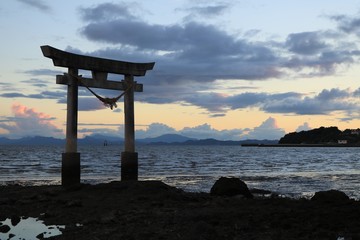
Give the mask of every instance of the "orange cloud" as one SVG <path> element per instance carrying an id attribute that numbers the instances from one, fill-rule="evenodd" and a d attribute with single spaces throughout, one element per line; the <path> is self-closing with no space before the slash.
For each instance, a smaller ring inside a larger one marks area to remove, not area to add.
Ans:
<path id="1" fill-rule="evenodd" d="M 0 124 L 0 128 L 6 130 L 11 138 L 14 138 L 28 136 L 42 136 L 63 137 L 63 131 L 56 126 L 53 122 L 54 118 L 47 114 L 40 112 L 33 108 L 29 108 L 23 105 L 18 103 L 14 103 L 11 107 L 12 113 L 14 114 L 14 118 L 10 118 L 9 123 Z"/>
<path id="2" fill-rule="evenodd" d="M 14 103 L 11 108 L 13 113 L 14 113 L 15 117 L 26 117 L 42 119 L 51 119 L 50 115 L 48 115 L 44 113 L 38 112 L 33 108 L 27 108 L 27 107 L 20 104 Z"/>

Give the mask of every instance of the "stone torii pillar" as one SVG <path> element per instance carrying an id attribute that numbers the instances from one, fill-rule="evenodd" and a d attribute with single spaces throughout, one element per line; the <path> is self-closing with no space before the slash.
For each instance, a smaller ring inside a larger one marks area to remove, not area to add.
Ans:
<path id="1" fill-rule="evenodd" d="M 132 179 L 137 180 L 138 174 L 138 161 L 133 159 L 138 159 L 138 155 L 135 149 L 135 133 L 134 110 L 134 91 L 127 91 L 124 96 L 124 111 L 126 112 L 124 121 L 125 125 L 125 137 L 126 141 L 125 142 L 124 151 L 121 155 L 121 179 Z M 134 84 L 133 76 L 129 75 L 125 75 L 125 85 L 130 86 Z"/>
<path id="2" fill-rule="evenodd" d="M 121 180 L 138 180 L 138 155 L 135 149 L 135 132 L 134 109 L 134 92 L 142 92 L 143 88 L 142 84 L 137 84 L 134 80 L 134 76 L 145 76 L 147 70 L 152 70 L 155 63 L 134 63 L 80 55 L 67 52 L 46 45 L 40 47 L 44 56 L 52 59 L 55 66 L 68 68 L 68 73 L 63 75 L 56 75 L 56 84 L 63 84 L 68 86 L 67 95 L 66 142 L 65 153 L 62 154 L 62 174 L 61 172 L 62 185 L 68 186 L 80 183 L 80 154 L 77 150 L 78 86 L 82 86 L 94 88 L 109 89 L 126 91 L 124 95 L 125 141 L 124 151 L 121 155 Z M 107 79 L 108 73 L 124 75 L 125 79 L 121 81 L 112 81 Z M 85 78 L 78 75 L 79 69 L 92 71 L 92 78 Z"/>

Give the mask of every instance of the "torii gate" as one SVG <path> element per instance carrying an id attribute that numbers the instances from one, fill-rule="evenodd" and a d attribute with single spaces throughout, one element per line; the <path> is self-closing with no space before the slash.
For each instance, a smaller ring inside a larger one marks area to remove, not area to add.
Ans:
<path id="1" fill-rule="evenodd" d="M 98 88 L 124 91 L 124 103 L 125 137 L 124 152 L 121 153 L 121 180 L 138 180 L 138 155 L 135 151 L 135 135 L 134 112 L 134 92 L 143 92 L 143 84 L 137 84 L 134 80 L 134 76 L 144 76 L 147 70 L 152 70 L 155 63 L 135 63 L 106 59 L 69 53 L 47 45 L 40 47 L 44 56 L 52 59 L 55 66 L 68 68 L 68 73 L 63 75 L 56 75 L 56 84 L 63 84 L 68 86 L 67 93 L 67 110 L 66 133 L 66 142 L 65 153 L 62 154 L 62 168 L 61 173 L 62 185 L 67 186 L 80 183 L 80 153 L 77 152 L 77 134 L 78 112 L 78 86 L 83 86 L 88 88 Z M 108 73 L 124 75 L 124 80 L 120 81 L 113 81 L 107 80 Z M 79 69 L 86 70 L 90 70 L 92 74 L 92 78 L 85 78 L 78 75 Z M 115 103 L 120 96 L 116 99 L 102 99 L 108 100 L 107 104 L 112 108 Z"/>

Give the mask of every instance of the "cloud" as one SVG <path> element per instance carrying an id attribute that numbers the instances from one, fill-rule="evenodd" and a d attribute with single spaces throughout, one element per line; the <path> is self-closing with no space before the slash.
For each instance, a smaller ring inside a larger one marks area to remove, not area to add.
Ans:
<path id="1" fill-rule="evenodd" d="M 0 87 L 2 91 L 12 91 L 16 90 L 16 88 L 14 84 L 12 83 L 4 82 L 0 82 Z"/>
<path id="2" fill-rule="evenodd" d="M 206 6 L 200 6 L 189 8 L 186 10 L 198 16 L 207 17 L 215 17 L 224 13 L 229 7 L 229 5 L 223 4 L 214 4 L 216 5 Z"/>
<path id="3" fill-rule="evenodd" d="M 269 117 L 268 119 L 263 122 L 260 126 L 256 127 L 249 132 L 246 136 L 246 138 L 251 139 L 258 139 L 263 140 L 261 139 L 275 140 L 279 139 L 285 135 L 285 133 L 284 129 L 278 127 L 277 122 L 275 118 Z"/>
<path id="4" fill-rule="evenodd" d="M 232 95 L 228 95 L 219 93 L 211 92 L 199 92 L 194 94 L 190 91 L 186 93 L 171 95 L 172 91 L 160 94 L 159 92 L 157 97 L 155 93 L 154 95 L 144 97 L 140 95 L 139 98 L 140 100 L 153 103 L 169 103 L 180 102 L 185 105 L 190 105 L 197 106 L 201 108 L 205 109 L 211 113 L 215 116 L 217 115 L 221 116 L 230 109 L 234 110 L 238 109 L 253 108 L 259 108 L 263 109 L 265 104 L 269 103 L 278 102 L 285 99 L 289 99 L 294 98 L 299 99 L 302 95 L 298 93 L 293 92 L 279 93 L 274 94 L 261 92 L 248 92 Z"/>
<path id="5" fill-rule="evenodd" d="M 67 95 L 66 88 L 63 88 L 60 90 L 51 91 L 47 90 L 41 91 L 37 93 L 30 93 L 26 94 L 12 91 L 0 93 L 0 97 L 7 98 L 21 98 L 40 99 L 44 99 L 57 100 L 57 103 L 63 104 L 67 104 Z M 78 89 L 78 111 L 89 111 L 98 110 L 106 108 L 100 100 L 99 100 L 83 87 Z M 40 88 L 44 90 L 44 86 L 48 87 L 48 81 L 37 79 L 36 78 L 27 80 L 21 82 L 29 84 L 33 86 L 35 85 Z M 113 97 L 119 95 L 119 91 L 115 91 L 105 90 L 100 89 L 95 92 L 104 97 Z M 114 109 L 115 112 L 121 112 L 121 109 Z M 6 84 L 3 90 L 7 91 Z M 121 106 L 121 102 L 117 105 Z"/>
<path id="6" fill-rule="evenodd" d="M 107 123 L 78 123 L 78 126 L 121 126 L 124 124 L 113 124 L 109 123 L 111 124 Z M 136 126 L 138 126 L 137 124 Z"/>
<path id="7" fill-rule="evenodd" d="M 164 134 L 169 134 L 176 133 L 176 131 L 174 128 L 170 127 L 165 124 L 161 123 L 153 123 L 149 125 L 146 130 L 136 130 L 136 138 L 140 139 L 143 138 L 150 138 L 157 137 Z M 124 126 L 120 127 L 123 128 L 123 127 Z"/>
<path id="8" fill-rule="evenodd" d="M 332 30 L 324 30 L 322 31 L 297 33 L 289 34 L 284 46 L 288 53 L 288 59 L 284 66 L 291 70 L 297 71 L 299 76 L 313 77 L 326 76 L 333 74 L 335 74 L 339 66 L 349 66 L 349 65 L 359 61 L 359 55 L 358 46 L 354 43 L 352 39 L 340 32 Z M 302 72 L 308 72 L 306 74 Z"/>
<path id="9" fill-rule="evenodd" d="M 0 128 L 5 130 L 10 133 L 9 138 L 18 138 L 26 136 L 42 136 L 63 137 L 64 135 L 62 130 L 57 127 L 51 122 L 56 119 L 51 116 L 41 112 L 39 112 L 32 108 L 29 108 L 20 104 L 13 104 L 11 108 L 14 117 L 10 118 L 8 122 L 0 123 Z"/>
<path id="10" fill-rule="evenodd" d="M 140 125 L 145 129 L 139 129 L 135 130 L 136 139 L 152 138 L 167 134 L 179 134 L 190 138 L 201 139 L 207 139 L 212 138 L 220 140 L 232 140 L 234 141 L 250 139 L 265 139 L 274 140 L 279 139 L 285 135 L 285 131 L 277 125 L 275 118 L 270 117 L 261 124 L 261 125 L 252 129 L 246 128 L 239 128 L 218 130 L 214 128 L 209 124 L 205 123 L 194 127 L 184 127 L 183 129 L 177 130 L 163 123 L 152 123 L 149 125 Z M 79 126 L 83 126 L 86 128 L 81 128 L 78 132 L 89 135 L 96 134 L 124 137 L 124 124 L 79 124 Z M 106 126 L 118 126 L 117 130 L 106 128 Z M 95 128 L 91 128 L 91 126 L 95 126 Z"/>
<path id="11" fill-rule="evenodd" d="M 293 92 L 279 93 L 274 94 L 268 93 L 263 93 L 259 92 L 261 93 L 243 93 L 231 96 L 226 100 L 227 104 L 233 109 L 245 108 L 258 106 L 258 107 L 262 108 L 263 104 L 268 102 L 277 101 L 288 98 L 299 97 L 301 94 Z"/>
<path id="12" fill-rule="evenodd" d="M 290 71 L 294 74 L 299 74 L 303 70 L 310 76 L 325 76 L 334 73 L 339 65 L 347 65 L 358 61 L 359 52 L 356 44 L 344 34 L 331 30 L 308 32 L 290 33 L 285 42 L 276 42 L 272 40 L 262 41 L 251 41 L 247 35 L 231 34 L 225 31 L 218 26 L 202 23 L 194 20 L 170 25 L 162 24 L 152 24 L 141 18 L 130 14 L 134 7 L 130 5 L 108 3 L 81 9 L 81 14 L 86 21 L 80 31 L 83 36 L 92 41 L 109 43 L 113 46 L 93 53 L 109 57 L 123 56 L 135 60 L 156 61 L 153 78 L 161 82 L 179 81 L 202 82 L 212 82 L 218 79 L 226 79 L 261 80 L 289 76 L 285 72 Z M 203 4 L 193 7 L 189 7 L 187 11 L 206 14 L 217 14 L 230 7 L 225 4 L 213 4 L 207 5 Z"/>
<path id="13" fill-rule="evenodd" d="M 360 90 L 340 89 L 336 88 L 323 90 L 317 94 L 311 96 L 294 92 L 275 93 L 255 92 L 247 92 L 230 95 L 208 91 L 203 92 L 201 88 L 201 84 L 195 85 L 176 85 L 163 88 L 145 84 L 145 93 L 136 94 L 136 100 L 138 101 L 156 104 L 175 103 L 181 104 L 185 106 L 189 105 L 198 107 L 206 110 L 210 117 L 221 117 L 225 116 L 227 111 L 231 110 L 255 108 L 267 113 L 276 113 L 302 115 L 328 115 L 337 112 L 342 112 L 348 122 L 349 118 L 358 119 L 360 115 L 354 114 L 360 107 Z M 66 92 L 65 91 L 42 91 L 37 94 L 26 94 L 15 92 L 11 92 L 0 94 L 1 97 L 10 98 L 56 99 L 58 103 L 66 104 Z M 82 88 L 79 91 L 79 111 L 90 111 L 104 109 L 105 107 L 101 102 L 87 91 Z M 97 93 L 103 96 L 114 96 L 107 90 L 98 90 Z M 120 108 L 115 110 L 121 112 Z"/>
<path id="14" fill-rule="evenodd" d="M 182 23 L 170 24 L 154 24 L 145 20 L 141 14 L 136 15 L 132 12 L 138 12 L 139 7 L 128 4 L 105 3 L 97 5 L 79 9 L 84 23 L 79 32 L 90 41 L 108 43 L 108 47 L 92 52 L 83 53 L 79 50 L 68 46 L 68 49 L 78 53 L 116 59 L 122 55 L 122 60 L 136 62 L 156 62 L 154 69 L 138 81 L 144 83 L 145 91 L 135 98 L 140 101 L 154 104 L 171 103 L 179 103 L 185 105 L 193 105 L 207 110 L 211 117 L 222 116 L 231 110 L 254 107 L 269 113 L 314 114 L 329 114 L 335 111 L 346 111 L 357 107 L 359 103 L 351 103 L 348 98 L 327 99 L 331 106 L 323 106 L 320 101 L 323 96 L 307 97 L 302 94 L 292 92 L 278 93 L 261 93 L 246 92 L 226 96 L 218 92 L 215 88 L 216 82 L 220 80 L 227 82 L 242 80 L 255 81 L 273 79 L 305 77 L 320 77 L 335 74 L 340 66 L 349 66 L 354 63 L 358 62 L 360 53 L 357 44 L 341 30 L 324 29 L 320 31 L 291 33 L 283 42 L 274 40 L 252 41 L 249 32 L 260 32 L 256 30 L 245 31 L 243 35 L 230 33 L 218 26 L 194 20 L 195 18 L 188 19 Z M 220 14 L 231 8 L 231 4 L 202 2 L 180 10 L 192 14 L 206 16 Z M 346 22 L 344 18 L 339 17 L 335 20 L 339 23 Z"/>
<path id="15" fill-rule="evenodd" d="M 179 131 L 180 134 L 188 137 L 200 139 L 205 139 L 212 138 L 220 140 L 237 140 L 241 138 L 241 136 L 244 132 L 244 130 L 240 129 L 222 130 L 218 130 L 213 128 L 208 124 L 204 124 L 194 127 L 186 127 Z"/>
<path id="16" fill-rule="evenodd" d="M 353 96 L 358 98 L 359 96 L 360 98 L 360 88 L 356 89 L 353 93 Z"/>
<path id="17" fill-rule="evenodd" d="M 46 4 L 43 0 L 17 0 L 20 2 L 29 6 L 37 9 L 43 12 L 50 12 L 51 10 L 50 6 Z"/>
<path id="18" fill-rule="evenodd" d="M 211 114 L 208 116 L 212 118 L 223 117 L 227 115 L 224 113 L 213 113 L 215 114 Z"/>
<path id="19" fill-rule="evenodd" d="M 43 69 L 31 69 L 33 70 L 22 71 L 22 73 L 28 74 L 34 76 L 50 76 L 55 77 L 57 75 L 61 75 L 64 73 L 62 72 L 57 70 Z"/>
<path id="20" fill-rule="evenodd" d="M 210 125 L 206 123 L 193 127 L 184 127 L 183 129 L 177 130 L 165 124 L 161 123 L 153 123 L 147 126 L 146 129 L 136 130 L 136 138 L 138 139 L 158 137 L 164 134 L 179 134 L 190 138 L 201 139 L 207 139 L 211 138 L 221 140 L 231 140 L 260 139 L 279 139 L 285 134 L 284 130 L 278 127 L 275 119 L 270 117 L 265 121 L 258 127 L 251 129 L 246 128 L 217 130 Z M 123 136 L 124 132 L 124 127 L 122 124 L 116 132 L 117 136 Z M 98 130 L 97 133 L 101 132 L 101 130 Z M 88 129 L 89 133 L 92 130 Z"/>
<path id="21" fill-rule="evenodd" d="M 133 18 L 135 17 L 131 12 L 129 9 L 131 5 L 127 3 L 123 2 L 120 3 L 122 4 L 104 3 L 100 4 L 96 7 L 92 8 L 80 8 L 80 13 L 83 20 L 92 22 L 93 21 L 107 21 L 116 18 Z"/>
<path id="22" fill-rule="evenodd" d="M 12 92 L 10 93 L 6 93 L 0 94 L 1 97 L 7 98 L 11 98 L 24 97 L 28 97 L 28 96 L 21 93 L 16 92 Z"/>
<path id="23" fill-rule="evenodd" d="M 57 100 L 57 103 L 63 104 L 67 104 L 67 94 L 65 90 L 55 91 L 50 91 L 46 90 L 35 94 L 26 94 L 15 92 L 9 92 L 0 94 L 0 97 L 9 98 L 23 98 L 38 99 L 42 99 Z M 82 89 L 79 89 L 78 106 L 78 111 L 89 111 L 100 110 L 106 108 L 103 103 L 90 93 Z M 114 108 L 113 112 L 120 112 L 123 110 Z M 102 90 L 97 93 L 102 94 Z M 122 104 L 118 103 L 119 108 Z"/>
<path id="24" fill-rule="evenodd" d="M 79 97 L 78 100 L 78 111 L 92 111 L 104 109 L 106 108 L 103 103 L 96 98 L 94 97 Z M 67 99 L 66 98 L 62 98 L 58 100 L 58 103 L 65 104 L 67 103 Z"/>
<path id="25" fill-rule="evenodd" d="M 303 55 L 311 55 L 319 53 L 322 50 L 328 47 L 326 43 L 322 41 L 322 37 L 320 33 L 318 32 L 304 32 L 300 33 L 290 34 L 287 39 L 285 44 L 288 47 L 291 52 Z"/>
<path id="26" fill-rule="evenodd" d="M 92 111 L 96 110 L 105 109 L 106 108 L 103 103 L 96 98 L 95 97 L 92 97 L 88 98 L 79 98 L 78 106 L 78 110 L 81 111 Z"/>
<path id="27" fill-rule="evenodd" d="M 230 33 L 218 26 L 193 20 L 175 24 L 153 24 L 145 20 L 139 12 L 139 5 L 120 3 L 105 3 L 85 8 L 80 8 L 79 12 L 84 24 L 80 31 L 83 36 L 92 41 L 109 43 L 108 47 L 92 52 L 84 52 L 70 46 L 66 50 L 82 54 L 117 59 L 121 55 L 123 60 L 137 62 L 156 62 L 154 70 L 148 72 L 146 76 L 137 80 L 144 84 L 145 92 L 135 95 L 138 101 L 157 104 L 174 103 L 196 106 L 206 110 L 210 117 L 224 116 L 227 111 L 248 108 L 256 108 L 267 113 L 280 113 L 304 115 L 311 114 L 330 114 L 337 110 L 349 114 L 359 107 L 359 103 L 354 96 L 347 95 L 340 97 L 326 99 L 326 95 L 335 96 L 336 92 L 321 92 L 316 96 L 310 96 L 293 92 L 276 93 L 252 92 L 225 95 L 216 90 L 216 84 L 219 79 L 228 83 L 235 80 L 244 80 L 255 81 L 292 76 L 320 77 L 335 73 L 339 66 L 347 66 L 358 61 L 359 52 L 357 45 L 344 32 L 356 32 L 356 19 L 342 16 L 332 17 L 339 26 L 337 31 L 332 30 L 292 33 L 282 42 L 276 42 L 272 40 L 252 41 L 248 33 L 255 30 L 246 31 L 243 35 Z M 231 8 L 231 4 L 201 2 L 180 11 L 205 16 L 220 14 Z M 6 97 L 23 97 L 39 99 L 58 99 L 59 103 L 66 103 L 66 92 L 41 92 L 37 94 L 20 94 L 13 91 L 0 95 Z M 86 111 L 104 108 L 96 99 L 88 98 L 89 92 L 79 92 L 82 99 L 79 109 Z M 35 76 L 54 76 L 62 72 L 45 69 L 35 69 L 23 72 Z M 34 79 L 32 84 L 42 87 L 47 82 L 38 82 Z M 351 28 L 345 29 L 345 23 L 351 23 Z"/>
<path id="28" fill-rule="evenodd" d="M 229 10 L 232 4 L 231 2 L 227 3 L 209 3 L 212 5 L 205 5 L 201 3 L 196 2 L 192 2 L 189 4 L 194 4 L 194 6 L 183 8 L 177 9 L 177 11 L 185 12 L 188 15 L 184 17 L 184 20 L 190 22 L 188 21 L 192 21 L 195 19 L 199 20 L 199 18 L 201 18 L 207 21 L 211 20 L 215 18 L 224 14 L 228 10 Z"/>
<path id="29" fill-rule="evenodd" d="M 338 25 L 338 29 L 348 34 L 351 33 L 355 34 L 359 36 L 360 34 L 360 18 L 358 17 L 353 17 L 342 15 L 333 15 L 335 16 L 330 16 L 330 19 L 334 20 Z"/>
<path id="30" fill-rule="evenodd" d="M 311 129 L 311 127 L 310 127 L 308 122 L 304 122 L 302 126 L 301 124 L 296 130 L 296 132 L 307 131 Z"/>
<path id="31" fill-rule="evenodd" d="M 218 114 L 221 116 L 229 110 L 252 108 L 256 108 L 267 113 L 277 113 L 303 115 L 327 115 L 339 111 L 347 115 L 355 117 L 352 113 L 360 108 L 359 89 L 354 90 L 333 88 L 329 90 L 325 89 L 313 96 L 293 92 L 275 93 L 276 94 L 261 92 L 248 92 L 231 95 L 209 92 L 202 92 L 195 94 L 190 94 L 178 95 L 172 98 L 171 98 L 170 94 L 165 94 L 156 99 L 158 103 L 174 101 L 181 102 L 181 100 L 186 104 L 200 107 L 207 110 L 215 116 Z"/>
<path id="32" fill-rule="evenodd" d="M 125 135 L 121 134 L 113 129 L 105 128 L 82 128 L 78 130 L 78 133 L 81 134 L 88 136 L 95 135 L 111 136 L 114 137 L 123 138 L 124 136 Z"/>
<path id="33" fill-rule="evenodd" d="M 0 94 L 0 97 L 9 98 L 23 98 L 42 99 L 66 99 L 66 92 L 62 91 L 42 91 L 42 92 L 35 94 L 25 94 L 16 92 L 12 92 L 4 93 Z"/>
<path id="34" fill-rule="evenodd" d="M 330 114 L 336 111 L 341 111 L 346 113 L 348 111 L 353 111 L 360 108 L 360 103 L 358 99 L 353 98 L 354 92 L 347 90 L 342 90 L 334 88 L 335 89 L 327 90 L 325 89 L 321 92 L 315 96 L 311 97 L 294 96 L 267 102 L 260 107 L 263 111 L 271 113 L 291 113 L 301 115 L 325 115 Z"/>
<path id="35" fill-rule="evenodd" d="M 272 62 L 276 60 L 275 53 L 263 43 L 251 43 L 244 39 L 240 39 L 236 36 L 231 35 L 213 25 L 208 25 L 194 21 L 181 24 L 167 25 L 151 24 L 146 21 L 135 17 L 129 18 L 123 17 L 130 11 L 120 10 L 116 18 L 112 17 L 99 20 L 92 12 L 104 12 L 104 4 L 93 8 L 82 8 L 82 15 L 86 15 L 89 22 L 81 29 L 82 35 L 93 41 L 109 43 L 118 46 L 95 52 L 105 57 L 121 56 L 135 60 L 131 55 L 136 56 L 138 61 L 156 61 L 155 71 L 160 82 L 182 80 L 210 82 L 220 78 L 257 79 L 264 79 L 278 76 L 280 73 L 274 69 Z M 105 8 L 113 10 L 121 8 L 116 4 L 107 4 Z"/>
<path id="36" fill-rule="evenodd" d="M 54 83 L 47 80 L 44 80 L 36 78 L 31 78 L 31 79 L 20 81 L 23 83 L 25 83 L 29 85 L 41 88 L 46 87 L 50 86 L 49 85 L 49 84 L 53 84 Z"/>

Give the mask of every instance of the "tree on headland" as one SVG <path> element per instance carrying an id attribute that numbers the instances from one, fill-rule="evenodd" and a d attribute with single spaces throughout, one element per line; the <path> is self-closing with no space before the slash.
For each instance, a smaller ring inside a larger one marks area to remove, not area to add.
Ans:
<path id="1" fill-rule="evenodd" d="M 342 131 L 335 127 L 319 127 L 321 128 L 313 129 L 308 131 L 294 132 L 287 134 L 279 140 L 279 144 L 337 144 L 341 140 L 345 140 L 347 143 L 352 144 L 360 143 L 360 129 L 354 129 L 356 130 L 348 129 Z"/>

